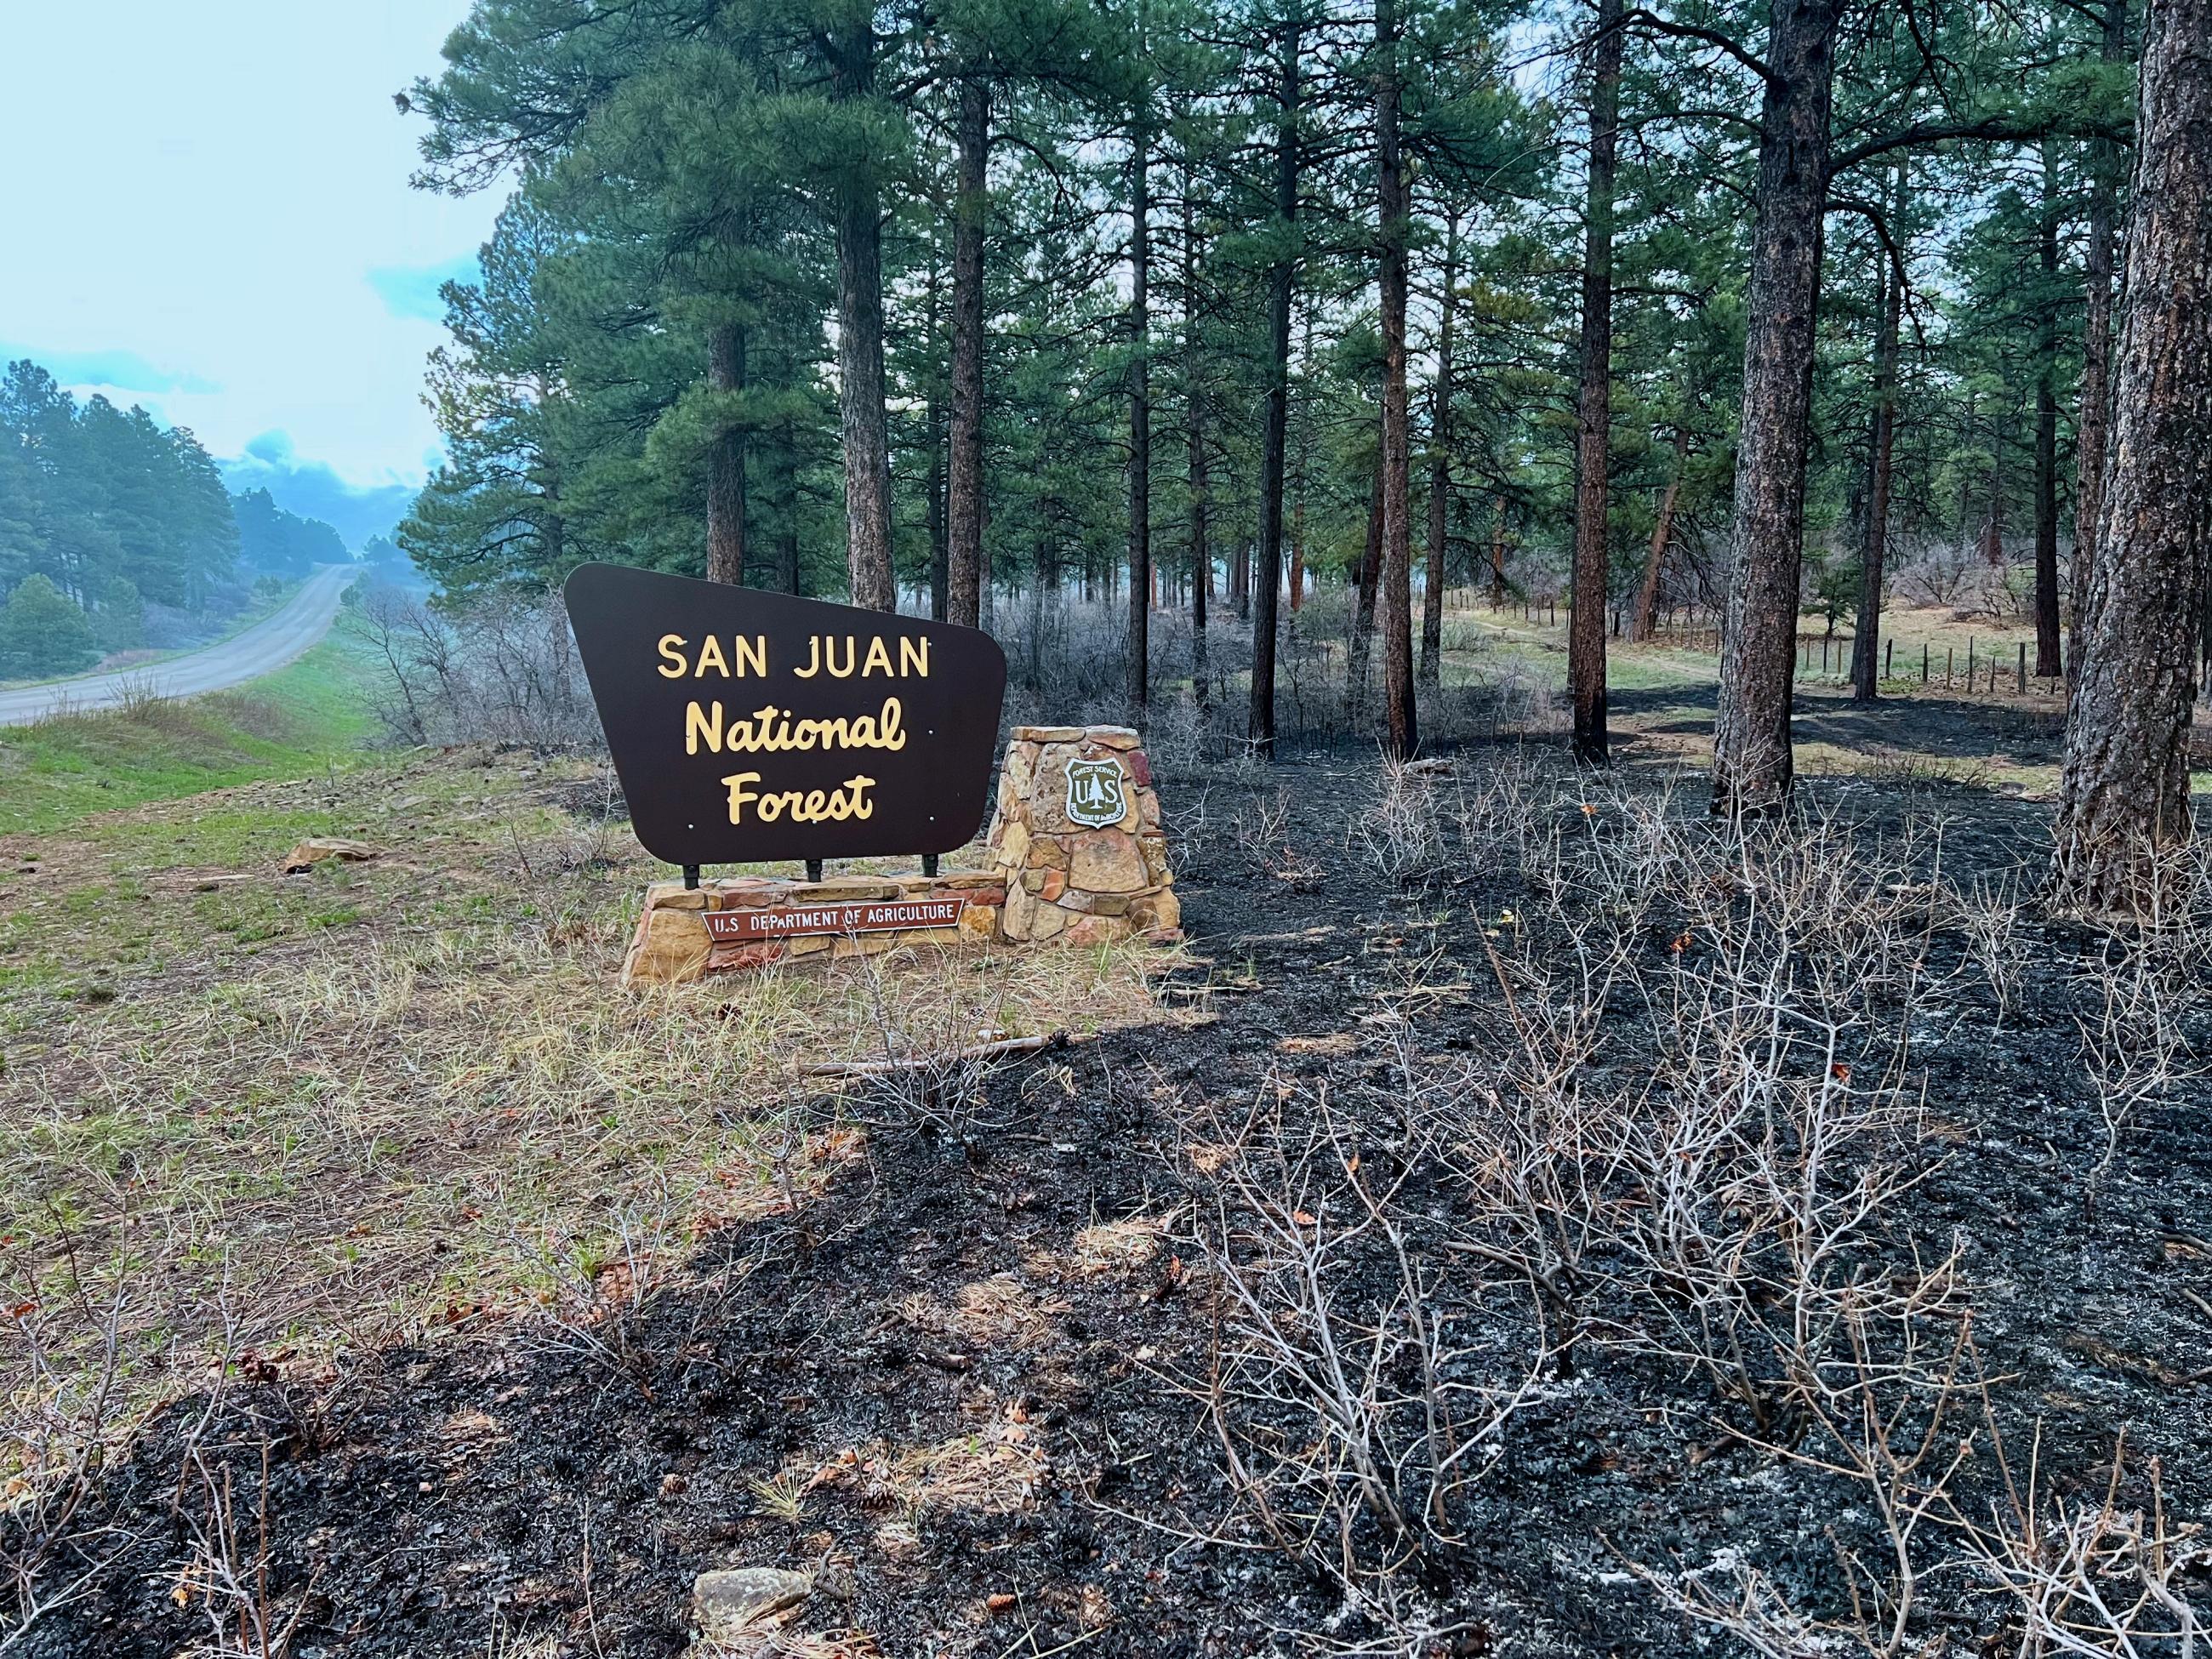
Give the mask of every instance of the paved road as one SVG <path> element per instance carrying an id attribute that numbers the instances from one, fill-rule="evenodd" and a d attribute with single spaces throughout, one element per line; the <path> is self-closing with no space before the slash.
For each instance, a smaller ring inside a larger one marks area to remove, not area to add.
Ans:
<path id="1" fill-rule="evenodd" d="M 283 609 L 227 641 L 156 663 L 115 672 L 93 675 L 0 693 L 0 726 L 25 724 L 61 709 L 80 712 L 112 706 L 134 691 L 182 698 L 226 689 L 271 672 L 299 657 L 324 638 L 335 617 L 343 592 L 359 573 L 355 568 L 337 566 L 319 569 Z"/>

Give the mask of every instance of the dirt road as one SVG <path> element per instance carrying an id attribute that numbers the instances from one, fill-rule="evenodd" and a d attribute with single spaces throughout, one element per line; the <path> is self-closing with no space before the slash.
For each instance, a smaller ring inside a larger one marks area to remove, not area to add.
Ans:
<path id="1" fill-rule="evenodd" d="M 343 592 L 359 573 L 354 568 L 334 566 L 320 568 L 281 610 L 228 640 L 164 661 L 111 673 L 95 674 L 0 693 L 0 726 L 27 724 L 58 711 L 81 712 L 113 706 L 135 691 L 181 698 L 228 688 L 283 668 L 319 642 L 330 629 Z"/>

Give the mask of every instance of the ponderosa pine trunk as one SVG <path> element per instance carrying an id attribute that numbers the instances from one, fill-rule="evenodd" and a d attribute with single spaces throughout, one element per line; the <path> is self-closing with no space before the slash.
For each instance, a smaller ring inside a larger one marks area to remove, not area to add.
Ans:
<path id="1" fill-rule="evenodd" d="M 1994 569 L 2002 568 L 2005 562 L 2003 511 L 2004 504 L 2004 435 L 1998 423 L 1998 411 L 1992 408 L 1990 434 L 1991 468 L 1989 478 L 1989 503 L 1980 546 L 1984 564 Z"/>
<path id="2" fill-rule="evenodd" d="M 2076 422 L 2076 485 L 2073 549 L 2069 565 L 2068 638 L 2063 668 L 2071 681 L 2081 649 L 2081 618 L 2100 515 L 2110 418 L 2112 287 L 2117 203 L 2125 179 L 2121 149 L 2115 139 L 2093 139 L 2090 150 L 2091 194 L 2085 251 L 2085 313 Z M 2108 64 L 2124 61 L 2130 0 L 2106 0 L 2100 58 Z"/>
<path id="3" fill-rule="evenodd" d="M 2055 895 L 2060 903 L 2090 914 L 2141 917 L 2171 914 L 2180 876 L 2172 855 L 2191 835 L 2188 740 L 2195 695 L 2197 613 L 2212 568 L 2204 529 L 2212 520 L 2212 0 L 2150 0 L 2139 80 L 2136 152 L 2124 270 L 2124 306 L 2112 402 L 2111 453 L 2087 592 L 2056 825 Z"/>
<path id="4" fill-rule="evenodd" d="M 846 167 L 836 190 L 836 234 L 838 269 L 838 389 L 846 507 L 849 597 L 854 605 L 886 612 L 896 610 L 891 532 L 891 489 L 886 413 L 879 183 L 872 160 L 862 159 Z M 840 99 L 860 100 L 873 94 L 876 44 L 872 19 L 864 16 L 856 26 L 836 35 L 830 46 L 833 86 Z"/>
<path id="5" fill-rule="evenodd" d="M 948 559 L 947 620 L 970 628 L 980 626 L 982 524 L 984 270 L 990 89 L 981 76 L 969 74 L 958 82 L 957 114 L 947 507 Z"/>
<path id="6" fill-rule="evenodd" d="M 742 586 L 745 575 L 746 448 L 744 430 L 732 423 L 721 426 L 708 447 L 707 503 L 708 546 L 706 572 L 708 580 Z M 720 323 L 708 330 L 708 386 L 714 392 L 732 394 L 743 392 L 745 383 L 745 335 L 741 325 Z"/>
<path id="7" fill-rule="evenodd" d="M 1673 465 L 1659 505 L 1648 548 L 1644 569 L 1630 622 L 1629 638 L 1637 642 L 1649 641 L 1654 631 L 1656 599 L 1667 554 L 1671 542 L 1673 526 L 1681 486 L 1687 439 L 1686 428 L 1676 426 Z"/>
<path id="8" fill-rule="evenodd" d="M 1395 0 L 1376 0 L 1375 42 L 1379 59 L 1376 100 L 1377 193 L 1383 374 L 1381 445 L 1383 558 L 1382 605 L 1388 753 L 1400 761 L 1414 757 L 1419 743 L 1411 620 L 1410 425 L 1407 337 L 1411 200 L 1401 139 L 1401 78 Z"/>
<path id="9" fill-rule="evenodd" d="M 1383 555 L 1383 525 L 1382 481 L 1378 443 L 1376 471 L 1370 482 L 1370 507 L 1361 560 L 1356 574 L 1353 628 L 1347 674 L 1348 718 L 1355 722 L 1364 721 L 1368 689 L 1371 681 L 1374 632 Z"/>
<path id="10" fill-rule="evenodd" d="M 1624 44 L 1622 0 L 1599 0 L 1589 125 L 1577 420 L 1577 477 L 1568 665 L 1573 714 L 1572 753 L 1578 763 L 1601 767 L 1608 763 L 1606 613 L 1610 582 L 1610 550 L 1608 539 L 1612 265 L 1619 96 Z"/>
<path id="11" fill-rule="evenodd" d="M 1129 374 L 1129 430 L 1127 558 L 1130 580 L 1127 651 L 1127 700 L 1139 711 L 1147 704 L 1149 690 L 1149 616 L 1152 586 L 1149 505 L 1150 484 L 1149 270 L 1150 246 L 1149 134 L 1141 118 L 1133 131 L 1129 172 L 1131 199 L 1131 284 L 1130 323 L 1132 349 Z"/>
<path id="12" fill-rule="evenodd" d="M 1312 409 L 1310 400 L 1301 400 L 1296 428 L 1294 453 L 1290 460 L 1291 520 L 1289 534 L 1288 600 L 1294 626 L 1308 591 L 1306 551 L 1308 527 L 1307 493 L 1310 474 Z M 1298 359 L 1301 366 L 1310 366 L 1313 359 L 1314 312 L 1310 307 L 1305 314 Z"/>
<path id="13" fill-rule="evenodd" d="M 1713 811 L 1732 817 L 1771 811 L 1788 799 L 1793 778 L 1790 723 L 1801 572 L 1805 472 L 1831 137 L 1834 41 L 1844 0 L 1773 0 L 1763 106 L 1737 469 L 1731 529 L 1728 608 L 1715 731 Z"/>
<path id="14" fill-rule="evenodd" d="M 925 413 L 928 457 L 926 480 L 927 526 L 930 543 L 930 615 L 934 621 L 946 620 L 949 597 L 950 564 L 947 518 L 947 416 L 937 380 L 932 375 Z M 926 325 L 933 352 L 939 337 L 939 270 L 933 257 L 929 270 Z"/>
<path id="15" fill-rule="evenodd" d="M 1492 532 L 1490 553 L 1490 602 L 1493 612 L 1504 609 L 1506 594 L 1504 571 L 1506 544 L 1505 518 L 1505 502 L 1502 496 L 1494 502 Z"/>
<path id="16" fill-rule="evenodd" d="M 1887 526 L 1890 514 L 1903 287 L 1895 269 L 1887 270 L 1882 284 L 1880 331 L 1875 349 L 1876 369 L 1870 452 L 1870 479 L 1851 666 L 1854 702 L 1869 702 L 1877 700 L 1881 665 L 1881 622 L 1884 596 Z M 1904 162 L 1897 163 L 1896 204 L 1902 209 L 1905 187 Z"/>
<path id="17" fill-rule="evenodd" d="M 1280 47 L 1278 124 L 1274 161 L 1276 230 L 1283 240 L 1269 270 L 1269 364 L 1263 433 L 1258 557 L 1252 592 L 1253 650 L 1248 739 L 1255 755 L 1272 757 L 1275 741 L 1275 695 L 1278 601 L 1283 578 L 1283 521 L 1287 430 L 1291 303 L 1297 264 L 1296 247 L 1299 204 L 1298 125 L 1300 105 L 1300 30 L 1294 21 L 1285 27 Z"/>
<path id="18" fill-rule="evenodd" d="M 2057 327 L 2054 307 L 2058 259 L 2058 215 L 2057 165 L 2051 141 L 2045 139 L 2041 146 L 2042 189 L 2039 207 L 2039 262 L 2043 279 L 2044 301 L 2038 331 L 2038 368 L 2034 468 L 2034 609 L 2037 631 L 2035 674 L 2041 678 L 2056 678 L 2060 672 L 2061 622 L 2057 556 Z"/>
<path id="19" fill-rule="evenodd" d="M 1204 374 L 1197 297 L 1200 260 L 1195 214 L 1195 181 L 1187 164 L 1183 174 L 1182 225 L 1185 326 L 1183 368 L 1186 399 L 1186 452 L 1189 520 L 1188 528 L 1194 697 L 1201 708 L 1208 704 L 1208 602 L 1212 584 L 1212 553 L 1208 540 L 1209 459 L 1206 449 Z"/>
<path id="20" fill-rule="evenodd" d="M 1419 674 L 1421 685 L 1433 689 L 1440 684 L 1442 623 L 1449 551 L 1449 467 L 1459 221 L 1456 209 L 1446 213 L 1446 241 L 1441 277 L 1440 313 L 1436 380 L 1433 386 L 1424 601 Z"/>
<path id="21" fill-rule="evenodd" d="M 787 414 L 781 423 L 781 438 L 783 454 L 791 460 L 786 469 L 785 487 L 781 493 L 784 510 L 782 532 L 779 550 L 779 585 L 781 590 L 794 596 L 804 596 L 799 525 L 802 495 L 797 458 L 798 446 L 795 422 Z"/>

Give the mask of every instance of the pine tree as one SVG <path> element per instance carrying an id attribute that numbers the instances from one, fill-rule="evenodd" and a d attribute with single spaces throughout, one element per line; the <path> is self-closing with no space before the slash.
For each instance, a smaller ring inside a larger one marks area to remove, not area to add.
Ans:
<path id="1" fill-rule="evenodd" d="M 2057 822 L 2054 875 L 2060 901 L 2093 914 L 2170 915 L 2185 878 L 2171 853 L 2191 837 L 2189 729 L 2195 697 L 2197 616 L 2212 569 L 2203 529 L 2212 520 L 2212 275 L 2204 252 L 2212 243 L 2212 10 L 2208 0 L 2150 0 L 2140 81 L 2138 133 L 2124 269 L 2126 307 L 2115 365 L 2112 441 L 2082 617 Z"/>
<path id="2" fill-rule="evenodd" d="M 1611 572 L 1609 524 L 1613 215 L 1621 67 L 1625 47 L 1622 0 L 1599 0 L 1592 47 L 1592 86 L 1589 113 L 1585 236 L 1582 290 L 1576 494 L 1569 667 L 1575 758 L 1586 765 L 1607 764 L 1606 625 Z"/>
<path id="3" fill-rule="evenodd" d="M 1381 452 L 1377 479 L 1388 752 L 1396 759 L 1411 759 L 1419 748 L 1411 635 L 1410 546 L 1411 471 L 1407 335 L 1411 197 L 1401 135 L 1403 78 L 1395 0 L 1376 0 L 1375 32 L 1376 99 L 1375 128 L 1382 357 Z"/>

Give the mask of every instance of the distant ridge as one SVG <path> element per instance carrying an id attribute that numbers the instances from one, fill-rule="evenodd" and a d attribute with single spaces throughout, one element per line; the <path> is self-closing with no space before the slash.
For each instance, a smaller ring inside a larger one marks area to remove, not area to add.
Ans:
<path id="1" fill-rule="evenodd" d="M 274 464 L 258 456 L 219 459 L 216 465 L 227 487 L 235 495 L 253 489 L 265 489 L 279 507 L 301 517 L 321 520 L 336 529 L 350 550 L 357 554 L 373 538 L 391 536 L 412 504 L 416 490 L 413 486 L 398 483 L 361 489 L 349 484 L 325 463 L 286 460 Z"/>

